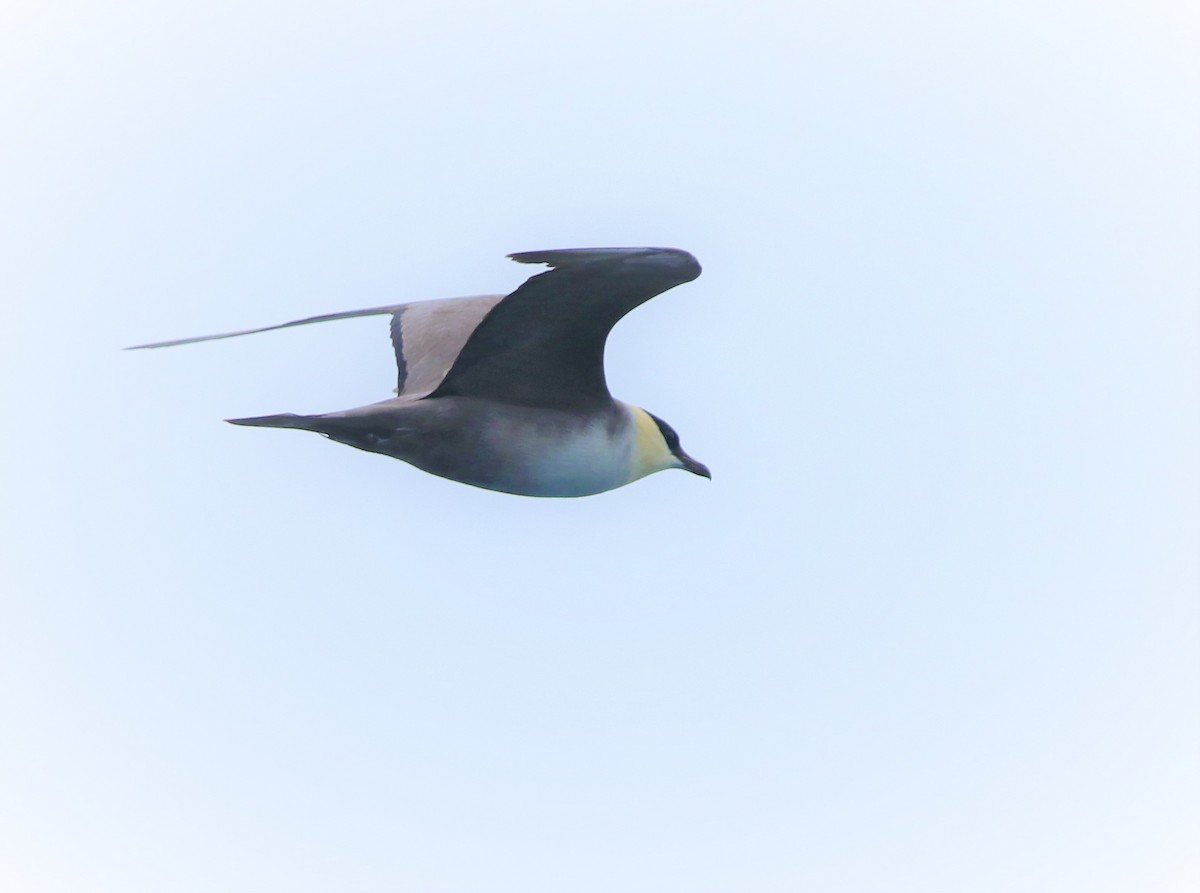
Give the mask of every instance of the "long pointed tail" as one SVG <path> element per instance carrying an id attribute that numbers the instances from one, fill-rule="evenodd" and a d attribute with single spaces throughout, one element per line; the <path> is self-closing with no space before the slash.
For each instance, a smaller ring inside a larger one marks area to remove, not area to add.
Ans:
<path id="1" fill-rule="evenodd" d="M 320 430 L 315 423 L 319 420 L 315 417 L 298 415 L 290 413 L 257 417 L 250 417 L 225 420 L 232 424 L 246 426 L 289 428 L 307 430 Z"/>
<path id="2" fill-rule="evenodd" d="M 361 416 L 346 417 L 340 414 L 306 416 L 288 413 L 269 416 L 227 419 L 229 423 L 237 425 L 274 428 L 287 428 L 311 431 L 356 448 L 398 457 L 396 443 L 404 443 L 403 435 L 394 441 L 393 436 L 404 433 Z"/>

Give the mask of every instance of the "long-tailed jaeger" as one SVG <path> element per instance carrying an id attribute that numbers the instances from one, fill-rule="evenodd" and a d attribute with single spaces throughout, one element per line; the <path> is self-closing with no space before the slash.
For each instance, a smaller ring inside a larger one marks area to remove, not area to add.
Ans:
<path id="1" fill-rule="evenodd" d="M 700 275 L 701 267 L 692 254 L 676 249 L 646 247 L 533 251 L 509 255 L 514 261 L 549 265 L 552 269 L 534 276 L 510 294 L 443 299 L 328 314 L 261 328 L 147 344 L 137 348 L 159 348 L 354 317 L 388 314 L 398 370 L 397 396 L 362 407 L 317 415 L 282 414 L 229 420 L 232 424 L 314 431 L 343 444 L 400 459 L 433 474 L 486 489 L 539 497 L 577 497 L 608 491 L 664 469 L 679 468 L 711 478 L 708 468 L 685 453 L 672 426 L 648 411 L 612 398 L 606 383 L 603 358 L 608 333 L 623 316 L 649 299 Z"/>

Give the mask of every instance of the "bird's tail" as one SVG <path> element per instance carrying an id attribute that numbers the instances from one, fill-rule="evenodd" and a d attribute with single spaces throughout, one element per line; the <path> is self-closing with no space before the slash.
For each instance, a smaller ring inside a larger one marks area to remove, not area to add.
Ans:
<path id="1" fill-rule="evenodd" d="M 246 426 L 289 428 L 308 430 L 320 430 L 315 423 L 318 418 L 288 413 L 256 417 L 250 417 L 225 420 L 232 424 Z"/>
<path id="2" fill-rule="evenodd" d="M 397 452 L 406 442 L 403 431 L 393 427 L 381 426 L 372 419 L 358 415 L 346 416 L 340 413 L 325 415 L 301 415 L 287 413 L 267 416 L 232 419 L 225 420 L 234 425 L 307 430 L 311 431 L 356 448 L 391 456 L 400 456 Z"/>

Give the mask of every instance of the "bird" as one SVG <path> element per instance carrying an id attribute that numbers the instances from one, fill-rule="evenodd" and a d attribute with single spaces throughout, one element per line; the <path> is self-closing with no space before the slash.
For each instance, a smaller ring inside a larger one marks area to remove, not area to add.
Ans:
<path id="1" fill-rule="evenodd" d="M 434 475 L 488 490 L 533 497 L 583 497 L 615 489 L 662 470 L 679 468 L 711 480 L 709 468 L 683 451 L 678 434 L 668 423 L 646 410 L 611 397 L 604 373 L 604 346 L 611 330 L 622 317 L 653 297 L 700 276 L 701 266 L 689 252 L 671 248 L 636 247 L 543 250 L 508 255 L 521 264 L 546 264 L 550 269 L 530 277 L 512 293 L 421 301 L 314 316 L 273 326 L 138 345 L 128 350 L 163 348 L 349 318 L 391 314 L 390 330 L 398 372 L 396 396 L 361 407 L 316 415 L 280 414 L 226 420 L 234 425 L 307 430 L 359 449 L 399 459 Z"/>

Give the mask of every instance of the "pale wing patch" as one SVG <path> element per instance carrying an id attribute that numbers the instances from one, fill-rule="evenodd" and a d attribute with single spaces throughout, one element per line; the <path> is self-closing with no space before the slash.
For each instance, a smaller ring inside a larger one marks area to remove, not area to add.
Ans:
<path id="1" fill-rule="evenodd" d="M 399 317 L 400 340 L 397 346 L 398 360 L 403 359 L 405 376 L 401 395 L 421 398 L 433 391 L 442 381 L 470 336 L 485 316 L 505 296 L 491 295 L 426 301 L 406 305 Z"/>

